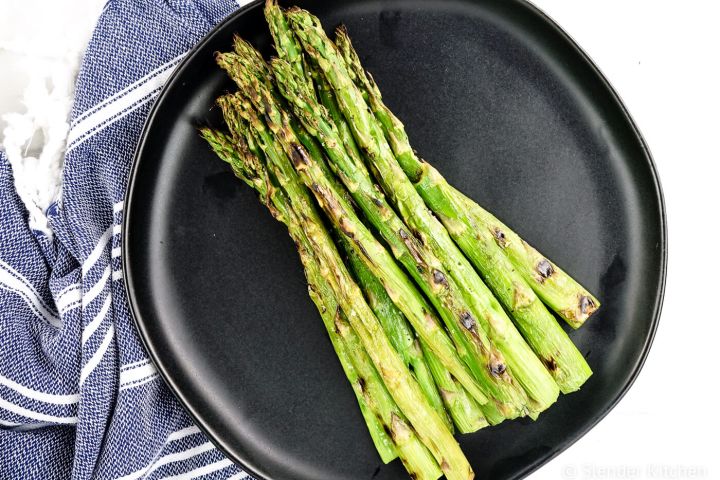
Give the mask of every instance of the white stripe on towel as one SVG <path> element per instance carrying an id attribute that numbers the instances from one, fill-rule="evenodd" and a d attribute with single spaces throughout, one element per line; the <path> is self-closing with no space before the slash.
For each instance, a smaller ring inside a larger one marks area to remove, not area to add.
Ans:
<path id="1" fill-rule="evenodd" d="M 82 367 L 80 378 L 80 386 L 82 386 L 85 381 L 94 370 L 98 366 L 107 350 L 113 338 L 114 332 L 114 326 L 111 324 L 106 333 L 106 334 L 97 350 L 86 364 Z"/>
<path id="2" fill-rule="evenodd" d="M 24 396 L 41 402 L 62 405 L 69 405 L 77 403 L 79 400 L 79 394 L 52 394 L 38 391 L 20 384 L 0 374 L 0 384 L 11 389 Z"/>

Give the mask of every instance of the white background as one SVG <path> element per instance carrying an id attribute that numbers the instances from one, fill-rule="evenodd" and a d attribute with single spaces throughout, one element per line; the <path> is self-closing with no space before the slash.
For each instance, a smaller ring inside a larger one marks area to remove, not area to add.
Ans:
<path id="1" fill-rule="evenodd" d="M 621 403 L 597 426 L 573 446 L 530 477 L 534 480 L 649 479 L 720 478 L 720 441 L 715 437 L 718 429 L 718 398 L 720 339 L 720 237 L 719 233 L 720 213 L 720 2 L 713 0 L 675 1 L 651 0 L 535 0 L 535 4 L 548 13 L 589 53 L 623 98 L 651 148 L 664 189 L 669 227 L 669 266 L 664 309 L 656 339 L 641 375 Z M 18 68 L 14 59 L 0 48 L 0 113 L 18 109 L 18 90 L 22 87 L 21 74 L 6 75 Z M 93 19 L 77 18 L 78 9 L 73 9 L 64 31 L 83 30 Z M 34 20 L 14 21 L 14 31 L 43 35 Z M 0 0 L 0 17 L 10 20 L 3 11 L 7 0 Z M 71 4 L 69 0 L 56 3 Z"/>
<path id="2" fill-rule="evenodd" d="M 664 190 L 669 228 L 669 262 L 665 302 L 657 336 L 646 363 L 636 383 L 617 407 L 585 437 L 534 475 L 532 479 L 633 479 L 720 478 L 720 442 L 715 436 L 720 423 L 714 411 L 717 400 L 720 310 L 713 306 L 718 300 L 720 257 L 716 252 L 720 230 L 720 155 L 717 143 L 720 133 L 720 3 L 716 1 L 608 0 L 539 0 L 534 2 L 556 20 L 591 56 L 621 95 L 651 148 Z"/>

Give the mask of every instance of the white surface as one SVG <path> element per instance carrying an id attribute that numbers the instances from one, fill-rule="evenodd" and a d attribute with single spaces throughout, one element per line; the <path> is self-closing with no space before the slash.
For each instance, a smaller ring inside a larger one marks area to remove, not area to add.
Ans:
<path id="1" fill-rule="evenodd" d="M 101 0 L 83 0 L 56 2 L 33 0 L 0 0 L 0 61 L 3 86 L 0 91 L 0 140 L 13 168 L 16 191 L 29 210 L 29 225 L 33 229 L 51 233 L 45 214 L 50 203 L 59 198 L 63 158 L 68 128 L 68 113 L 71 107 L 74 81 L 82 54 L 102 5 Z"/>
<path id="2" fill-rule="evenodd" d="M 556 459 L 530 477 L 534 480 L 659 479 L 720 479 L 717 430 L 720 424 L 716 410 L 718 375 L 717 345 L 720 340 L 717 275 L 720 270 L 717 240 L 720 199 L 720 157 L 716 140 L 720 133 L 720 54 L 719 3 L 710 0 L 678 2 L 655 0 L 536 0 L 536 4 L 547 12 L 589 53 L 623 98 L 651 148 L 663 184 L 668 214 L 670 245 L 667 291 L 659 330 L 644 370 L 626 397 L 597 427 Z M 16 90 L 23 82 L 13 73 L 16 66 L 0 50 L 0 113 L 18 109 Z M 86 28 L 89 20 L 72 15 L 72 21 L 63 22 L 63 31 Z M 42 2 L 43 8 L 33 9 L 46 15 L 48 3 Z M 7 36 L 0 22 L 0 40 Z M 23 29 L 15 27 L 14 34 L 23 35 Z M 64 9 L 58 8 L 52 15 L 61 15 Z M 65 0 L 54 5 L 72 3 Z"/>
<path id="3" fill-rule="evenodd" d="M 720 57 L 717 50 L 720 45 L 720 5 L 716 1 L 608 0 L 536 0 L 536 4 L 551 16 L 587 51 L 621 95 L 648 143 L 658 168 L 665 195 L 669 228 L 669 263 L 665 303 L 657 335 L 643 371 L 628 394 L 605 419 L 577 443 L 530 478 L 534 480 L 661 479 L 720 478 L 717 432 L 720 423 L 714 410 L 718 391 L 718 349 L 720 314 L 716 307 L 720 258 L 716 251 L 718 239 L 720 158 L 717 143 L 720 125 Z"/>

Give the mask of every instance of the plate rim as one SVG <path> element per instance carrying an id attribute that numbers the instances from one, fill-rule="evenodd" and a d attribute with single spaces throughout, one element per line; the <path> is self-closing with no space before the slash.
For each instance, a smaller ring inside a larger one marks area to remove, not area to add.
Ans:
<path id="1" fill-rule="evenodd" d="M 165 94 L 177 83 L 183 71 L 187 68 L 203 46 L 216 36 L 220 30 L 264 1 L 252 0 L 223 19 L 203 36 L 185 55 L 166 81 L 154 102 L 144 122 L 133 157 L 124 198 L 124 213 L 122 221 L 121 256 L 124 289 L 130 313 L 143 345 L 160 376 L 178 402 L 209 441 L 229 459 L 246 472 L 259 480 L 274 480 L 260 474 L 243 459 L 238 458 L 221 439 L 212 434 L 199 413 L 192 408 L 179 387 L 163 364 L 148 337 L 136 298 L 131 265 L 127 249 L 132 213 L 133 199 L 140 160 L 148 140 L 148 131 L 164 101 Z M 663 307 L 667 279 L 668 245 L 667 216 L 664 195 L 657 168 L 648 144 L 617 91 L 585 50 L 549 15 L 529 0 L 510 0 L 529 9 L 535 16 L 553 30 L 578 56 L 596 76 L 619 108 L 642 149 L 652 179 L 658 207 L 661 251 L 659 277 L 655 295 L 650 328 L 642 349 L 631 373 L 619 393 L 604 410 L 598 412 L 589 424 L 564 442 L 562 448 L 529 464 L 519 472 L 515 478 L 524 478 L 567 450 L 590 431 L 614 409 L 634 384 L 644 366 L 656 335 Z M 465 0 L 480 5 L 484 0 Z"/>

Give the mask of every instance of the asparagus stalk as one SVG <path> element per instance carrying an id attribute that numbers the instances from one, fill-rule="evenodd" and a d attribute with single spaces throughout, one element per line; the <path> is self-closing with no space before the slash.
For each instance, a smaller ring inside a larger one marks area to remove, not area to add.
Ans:
<path id="1" fill-rule="evenodd" d="M 271 72 L 261 55 L 250 43 L 235 34 L 233 41 L 234 52 L 224 52 L 216 54 L 216 63 L 235 81 L 239 76 L 235 73 L 239 70 L 250 72 L 256 79 L 264 84 L 277 100 L 281 99 L 272 81 L 273 77 Z M 301 142 L 314 158 L 322 157 L 322 148 L 317 142 L 295 119 L 291 119 L 291 125 Z M 303 81 L 304 88 L 310 90 L 313 86 L 307 86 L 308 81 Z"/>
<path id="2" fill-rule="evenodd" d="M 352 329 L 345 324 L 335 320 L 342 313 L 335 307 L 327 306 L 328 301 L 323 301 L 322 296 L 317 293 L 318 289 L 313 284 L 314 280 L 306 269 L 309 285 L 309 294 L 319 311 L 327 330 L 335 351 L 346 375 L 351 384 L 374 445 L 380 456 L 382 461 L 386 464 L 398 457 L 398 452 L 391 438 L 385 430 L 381 421 L 373 412 L 367 404 L 373 402 L 372 390 L 368 385 L 374 382 L 378 382 L 384 391 L 381 380 L 376 376 L 370 381 L 360 375 L 350 359 L 345 342 L 338 332 L 342 328 Z M 428 451 L 427 456 L 432 461 L 432 465 L 438 469 Z M 415 438 L 416 442 L 424 449 L 423 445 Z M 363 361 L 370 362 L 366 357 Z M 382 411 L 377 406 L 375 410 Z M 372 367 L 371 362 L 367 367 Z M 356 362 L 361 360 L 355 358 Z"/>
<path id="3" fill-rule="evenodd" d="M 455 380 L 430 349 L 423 346 L 423 350 L 427 363 L 440 390 L 446 407 L 450 413 L 457 429 L 461 433 L 471 433 L 488 426 L 489 422 L 483 412 L 483 406 L 479 405 L 468 395 L 466 390 Z M 503 421 L 503 417 L 494 418 L 494 425 Z"/>
<path id="4" fill-rule="evenodd" d="M 344 28 L 338 28 L 336 43 L 343 56 L 356 84 L 360 89 L 382 127 L 397 159 L 402 166 L 413 165 L 418 168 L 405 170 L 411 175 L 419 175 L 420 180 L 413 183 L 425 202 L 440 219 L 452 237 L 481 274 L 495 295 L 510 314 L 516 325 L 564 393 L 575 391 L 589 378 L 592 372 L 583 356 L 499 246 L 493 233 L 467 214 L 466 198 L 461 197 L 431 165 L 419 161 L 411 147 L 403 125 L 383 102 L 380 92 L 369 74 L 365 72 Z"/>
<path id="5" fill-rule="evenodd" d="M 363 69 L 344 26 L 337 29 L 336 43 L 343 56 L 353 80 L 360 89 L 385 133 L 387 139 L 398 161 L 430 208 L 447 220 L 443 223 L 460 222 L 466 226 L 461 228 L 470 239 L 460 246 L 481 272 L 486 272 L 486 281 L 494 275 L 488 271 L 488 262 L 494 262 L 498 251 L 483 253 L 488 231 L 494 237 L 493 241 L 507 258 L 502 268 L 508 271 L 518 270 L 513 276 L 534 290 L 535 296 L 539 297 L 574 328 L 578 328 L 599 306 L 599 301 L 577 282 L 524 241 L 514 232 L 500 222 L 491 214 L 450 186 L 437 170 L 417 157 L 411 146 L 403 124 L 383 102 L 380 92 L 370 74 Z M 472 222 L 477 230 L 482 229 L 484 238 L 472 241 L 472 229 L 468 233 L 464 228 L 470 228 Z M 571 377 L 577 374 L 578 380 L 585 374 L 589 374 L 589 368 L 577 368 L 577 373 L 565 372 Z M 491 286 L 492 290 L 513 290 L 506 285 L 495 287 Z M 461 234 L 450 232 L 456 242 Z M 553 359 L 543 359 L 548 364 L 553 364 Z M 515 267 L 507 270 L 506 265 Z M 531 310 L 541 311 L 534 306 Z M 528 313 L 527 318 L 532 318 L 532 314 Z M 484 261 L 476 259 L 480 255 Z M 578 356 L 569 354 L 569 358 Z"/>
<path id="6" fill-rule="evenodd" d="M 271 133 L 255 112 L 254 108 L 262 109 L 262 105 L 253 104 L 236 94 L 234 100 L 239 112 L 250 125 L 252 132 L 266 156 L 268 167 L 286 193 L 298 216 L 304 221 L 303 230 L 312 244 L 312 249 L 321 265 L 321 270 L 331 286 L 352 328 L 357 334 L 383 380 L 388 391 L 409 421 L 411 426 L 431 453 L 448 479 L 468 479 L 474 476 L 470 466 L 452 435 L 439 416 L 428 403 L 419 387 L 390 343 L 380 324 L 344 265 L 318 214 L 307 192 L 300 182 L 290 159 L 310 159 L 308 153 L 296 138 L 289 124 L 285 124 L 283 130 Z M 272 102 L 271 94 L 263 99 Z M 268 112 L 262 112 L 267 120 Z"/>
<path id="7" fill-rule="evenodd" d="M 495 425 L 501 423 L 505 418 L 492 402 L 479 405 L 472 397 L 451 374 L 432 350 L 424 341 L 420 340 L 420 344 L 426 360 L 438 388 L 447 393 L 442 394 L 444 402 L 457 428 L 460 433 L 469 433 L 479 430 L 489 423 Z M 351 157 L 360 159 L 361 155 L 348 124 L 340 111 L 330 85 L 326 81 L 322 74 L 313 69 L 315 82 L 317 87 L 318 97 L 338 129 L 343 144 Z M 364 265 L 360 267 L 371 275 L 375 282 L 379 282 Z M 384 296 L 389 299 L 384 289 L 380 283 Z M 391 308 L 397 309 L 390 299 Z M 361 287 L 366 288 L 361 279 Z M 376 309 L 371 301 L 371 308 Z M 475 408 L 481 409 L 478 413 Z M 382 316 L 376 312 L 379 318 Z"/>
<path id="8" fill-rule="evenodd" d="M 402 313 L 391 300 L 381 283 L 372 273 L 354 250 L 350 246 L 343 237 L 341 241 L 348 256 L 350 265 L 369 304 L 381 322 L 395 348 L 407 352 L 403 356 L 406 362 L 412 365 L 411 371 L 414 371 L 417 377 L 420 370 L 424 371 L 423 375 L 431 376 L 437 384 L 443 399 L 438 398 L 441 408 L 444 403 L 460 433 L 469 433 L 479 430 L 488 424 L 479 406 L 458 382 L 454 380 L 447 370 L 427 346 L 420 340 L 416 340 Z M 423 360 L 423 354 L 427 361 Z"/>
<path id="9" fill-rule="evenodd" d="M 512 264 L 540 299 L 576 330 L 601 306 L 599 300 L 569 275 L 524 240 L 520 236 L 475 202 L 455 189 L 451 189 L 462 200 L 468 216 L 477 226 L 491 232 L 497 245 L 501 248 Z"/>
<path id="10" fill-rule="evenodd" d="M 399 301 L 407 301 L 407 308 L 414 308 L 414 319 L 421 330 L 421 334 L 430 337 L 429 344 L 436 349 L 439 357 L 453 373 L 466 387 L 478 402 L 483 403 L 487 401 L 485 396 L 470 373 L 466 369 L 458 357 L 452 345 L 447 339 L 441 329 L 428 322 L 436 322 L 428 305 L 416 291 L 412 285 L 391 260 L 386 268 L 395 269 L 395 279 L 400 278 L 399 283 L 394 290 L 408 292 L 408 295 L 398 295 Z M 231 72 L 236 81 L 245 92 L 253 92 L 260 87 L 259 82 L 244 69 L 233 69 Z M 264 108 L 268 108 L 275 104 L 271 101 L 273 96 L 266 88 L 267 101 L 257 98 L 256 103 Z M 313 160 L 316 165 L 324 166 L 324 162 L 313 155 Z M 333 175 L 329 175 L 326 166 L 323 170 L 326 179 L 332 179 Z M 333 186 L 337 187 L 335 182 Z"/>
<path id="11" fill-rule="evenodd" d="M 505 418 L 493 401 L 479 406 L 480 411 L 478 416 L 473 408 L 478 405 L 457 380 L 455 380 L 426 343 L 420 339 L 420 343 L 428 365 L 439 388 L 450 394 L 443 394 L 443 400 L 460 433 L 468 433 L 476 430 L 488 423 L 495 425 L 501 423 Z M 338 129 L 342 142 L 351 158 L 360 158 L 360 154 L 349 126 L 339 109 L 330 86 L 321 74 L 317 74 L 313 77 L 316 82 L 319 97 Z M 354 268 L 357 276 L 362 275 L 358 271 L 361 267 L 374 279 L 374 275 L 363 265 Z M 356 266 L 352 259 L 360 259 L 357 255 L 352 254 L 347 249 L 353 268 Z M 367 295 L 362 276 L 360 283 Z M 374 303 L 370 301 L 371 307 L 375 308 Z M 383 317 L 376 311 L 376 315 L 380 318 Z M 392 308 L 398 309 L 393 303 Z M 382 292 L 387 296 L 383 288 Z"/>
<path id="12" fill-rule="evenodd" d="M 465 326 L 470 315 L 469 310 L 453 281 L 445 275 L 442 264 L 424 245 L 415 239 L 410 230 L 394 212 L 380 191 L 373 185 L 361 159 L 351 157 L 345 148 L 337 130 L 322 107 L 297 89 L 287 62 L 275 59 L 272 64 L 280 91 L 285 97 L 306 129 L 318 138 L 337 170 L 339 176 L 363 211 L 388 244 L 395 257 L 418 283 L 439 311 L 456 343 L 463 345 L 463 357 L 506 416 L 511 418 L 519 414 L 525 403 L 524 392 L 513 382 L 510 372 L 504 369 L 502 355 L 495 351 L 483 332 Z M 389 283 L 396 277 L 403 277 L 394 270 L 382 267 L 395 264 L 388 253 L 379 244 L 376 251 L 386 259 L 382 263 L 366 259 L 368 267 L 379 278 L 384 279 L 387 288 L 391 291 L 396 288 Z M 343 221 L 360 225 L 354 228 L 354 236 L 363 238 L 367 243 L 377 243 L 348 205 L 337 201 L 335 216 Z M 300 171 L 307 184 L 327 185 L 326 195 L 336 197 L 340 196 L 314 162 L 307 162 Z"/>
<path id="13" fill-rule="evenodd" d="M 232 141 L 219 132 L 203 129 L 201 133 L 219 157 L 231 165 L 236 175 L 257 191 L 263 203 L 268 207 L 275 218 L 285 224 L 296 243 L 304 266 L 309 285 L 309 293 L 319 310 L 334 348 L 354 391 L 374 443 L 383 461 L 387 463 L 398 456 L 411 474 L 416 474 L 418 478 L 436 479 L 442 474 L 432 456 L 408 425 L 407 421 L 385 388 L 382 381 L 357 336 L 347 323 L 330 286 L 320 271 L 320 263 L 312 256 L 313 246 L 304 232 L 302 224 L 284 192 L 274 184 L 259 158 L 261 154 L 247 128 L 233 114 L 225 116 L 234 131 L 241 130 L 245 134 L 237 134 Z M 225 113 L 230 113 L 226 100 L 221 99 Z"/>
<path id="14" fill-rule="evenodd" d="M 445 410 L 441 396 L 437 389 L 431 372 L 426 363 L 419 342 L 402 314 L 389 298 L 382 285 L 366 266 L 343 234 L 338 234 L 339 241 L 348 258 L 348 262 L 368 303 L 385 330 L 392 345 L 400 355 L 408 368 L 412 372 L 432 406 L 445 421 L 451 430 L 453 425 Z"/>
<path id="15" fill-rule="evenodd" d="M 407 224 L 418 234 L 421 241 L 429 246 L 463 292 L 467 303 L 471 306 L 466 324 L 466 330 L 484 331 L 503 355 L 512 374 L 524 388 L 533 400 L 531 409 L 538 412 L 550 406 L 557 398 L 559 388 L 543 365 L 519 333 L 498 302 L 454 243 L 440 221 L 432 215 L 396 160 L 379 124 L 370 111 L 359 90 L 350 79 L 345 63 L 334 45 L 327 37 L 317 19 L 307 12 L 299 9 L 294 9 L 287 14 L 291 24 L 306 51 L 320 67 L 328 81 L 333 87 L 341 109 L 347 119 L 353 119 L 350 123 L 356 140 L 370 158 L 377 178 Z"/>
<path id="16" fill-rule="evenodd" d="M 348 323 L 342 311 L 339 308 L 335 310 L 334 323 L 326 326 L 334 329 L 333 334 L 342 338 L 348 346 L 360 350 L 365 358 L 354 357 L 354 366 L 359 374 L 359 380 L 354 385 L 369 402 L 375 401 L 378 405 L 377 410 L 381 412 L 382 418 L 375 417 L 377 421 L 391 432 L 393 445 L 399 453 L 399 457 L 410 474 L 415 474 L 419 477 L 431 479 L 438 479 L 442 473 L 435 460 L 426 447 L 419 439 L 387 391 L 375 368 L 365 352 L 359 339 Z M 313 258 L 308 262 L 315 262 Z M 382 433 L 387 434 L 383 428 Z"/>
<path id="17" fill-rule="evenodd" d="M 344 146 L 351 158 L 359 159 L 363 158 L 354 139 L 351 128 L 340 110 L 336 100 L 331 86 L 324 77 L 317 69 L 313 69 L 316 74 L 316 80 L 318 95 L 320 101 L 327 111 L 332 121 L 336 126 L 341 139 Z"/>
<path id="18" fill-rule="evenodd" d="M 278 55 L 289 63 L 292 67 L 295 73 L 305 81 L 299 82 L 299 86 L 304 89 L 305 93 L 311 96 L 315 97 L 314 85 L 308 69 L 305 68 L 306 62 L 302 48 L 291 29 L 288 23 L 283 11 L 279 6 L 276 0 L 266 0 L 264 10 L 264 14 L 270 30 Z"/>

